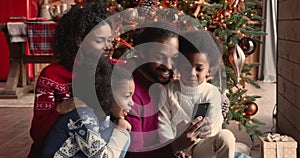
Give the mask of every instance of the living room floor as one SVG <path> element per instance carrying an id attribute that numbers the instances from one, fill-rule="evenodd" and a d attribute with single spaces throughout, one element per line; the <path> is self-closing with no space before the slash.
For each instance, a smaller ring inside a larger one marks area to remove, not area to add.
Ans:
<path id="1" fill-rule="evenodd" d="M 31 120 L 33 113 L 33 93 L 22 95 L 19 99 L 0 99 L 0 127 L 1 131 L 0 136 L 0 157 L 5 157 L 16 158 L 27 157 L 32 141 L 29 135 L 29 131 Z M 263 121 L 267 124 L 259 129 L 263 132 L 271 132 L 273 125 L 273 118 L 272 120 L 274 106 L 276 103 L 276 83 L 269 83 L 259 82 L 261 88 L 257 89 L 251 86 L 247 86 L 248 91 L 247 95 L 253 95 L 253 94 L 262 96 L 263 98 L 257 99 L 258 111 L 254 117 Z M 251 148 L 251 158 L 261 158 L 259 142 L 257 137 L 254 138 L 253 144 L 249 136 L 244 130 L 240 131 L 239 132 L 236 124 L 233 122 L 226 127 L 229 129 L 236 135 L 237 141 L 246 145 Z"/>

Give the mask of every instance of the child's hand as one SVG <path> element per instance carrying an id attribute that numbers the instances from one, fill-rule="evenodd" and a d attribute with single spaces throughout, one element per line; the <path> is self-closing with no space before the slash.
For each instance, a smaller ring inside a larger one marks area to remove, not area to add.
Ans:
<path id="1" fill-rule="evenodd" d="M 130 123 L 126 120 L 121 118 L 122 119 L 118 119 L 117 124 L 117 126 L 121 128 L 122 129 L 126 130 L 131 131 L 131 127 Z"/>
<path id="2" fill-rule="evenodd" d="M 200 139 L 206 138 L 206 137 L 211 135 L 211 125 L 212 123 L 208 117 L 205 117 L 203 120 L 203 125 L 199 128 L 198 132 L 199 130 L 198 138 L 202 138 Z"/>
<path id="3" fill-rule="evenodd" d="M 182 158 L 192 158 L 192 156 L 186 153 L 182 152 L 181 152 L 179 157 Z"/>
<path id="4" fill-rule="evenodd" d="M 175 153 L 177 153 L 189 147 L 197 142 L 199 138 L 204 138 L 209 135 L 210 135 L 211 131 L 211 126 L 210 128 L 211 121 L 207 118 L 203 118 L 200 116 L 191 121 L 191 123 L 187 129 L 183 132 L 183 134 L 178 137 L 171 145 Z"/>
<path id="5" fill-rule="evenodd" d="M 172 143 L 171 144 L 172 147 L 174 152 L 177 153 L 189 147 L 195 143 L 197 142 L 198 138 L 198 130 L 203 124 L 203 119 L 200 115 L 199 117 L 196 117 L 193 121 L 192 119 L 191 123 L 185 131 Z"/>

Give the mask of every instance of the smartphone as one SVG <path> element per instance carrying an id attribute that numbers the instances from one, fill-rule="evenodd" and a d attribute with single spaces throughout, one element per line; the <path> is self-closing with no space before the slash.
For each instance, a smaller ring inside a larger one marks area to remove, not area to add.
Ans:
<path id="1" fill-rule="evenodd" d="M 192 119 L 194 119 L 199 116 L 205 117 L 207 113 L 208 109 L 210 105 L 210 103 L 206 102 L 204 103 L 200 103 L 194 106 L 193 115 L 192 114 Z"/>

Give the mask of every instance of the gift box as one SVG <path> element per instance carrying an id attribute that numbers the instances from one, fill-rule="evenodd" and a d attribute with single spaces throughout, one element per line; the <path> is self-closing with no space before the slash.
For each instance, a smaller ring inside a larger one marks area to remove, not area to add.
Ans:
<path id="1" fill-rule="evenodd" d="M 261 144 L 261 152 L 262 158 L 297 158 L 297 143 L 292 137 L 286 136 L 281 136 L 278 134 L 273 135 L 269 134 L 265 137 L 259 137 Z"/>

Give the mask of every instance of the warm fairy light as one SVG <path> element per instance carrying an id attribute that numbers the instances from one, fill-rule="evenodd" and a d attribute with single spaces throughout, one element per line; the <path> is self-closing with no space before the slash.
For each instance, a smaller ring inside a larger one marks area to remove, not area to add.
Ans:
<path id="1" fill-rule="evenodd" d="M 182 22 L 185 24 L 188 22 L 185 20 Z"/>
<path id="2" fill-rule="evenodd" d="M 255 15 L 252 13 L 249 15 L 252 17 Z"/>
<path id="3" fill-rule="evenodd" d="M 235 31 L 239 34 L 241 34 L 241 31 L 239 30 Z"/>
<path id="4" fill-rule="evenodd" d="M 241 114 L 244 116 L 247 114 L 244 112 Z"/>
<path id="5" fill-rule="evenodd" d="M 163 9 L 163 6 L 159 6 L 160 9 Z"/>
<path id="6" fill-rule="evenodd" d="M 246 27 L 246 24 L 243 24 L 242 27 Z"/>
<path id="7" fill-rule="evenodd" d="M 157 22 L 158 20 L 158 18 L 156 16 L 154 19 L 154 22 Z"/>
<path id="8" fill-rule="evenodd" d="M 185 12 L 181 11 L 179 12 L 183 14 Z"/>
<path id="9" fill-rule="evenodd" d="M 248 121 L 249 124 L 253 124 L 253 121 L 251 120 Z"/>
<path id="10" fill-rule="evenodd" d="M 221 22 L 223 23 L 224 21 L 222 18 Z"/>
<path id="11" fill-rule="evenodd" d="M 203 12 L 200 12 L 200 16 L 203 16 L 204 15 Z"/>
<path id="12" fill-rule="evenodd" d="M 205 30 L 207 30 L 207 27 L 204 27 Z"/>
<path id="13" fill-rule="evenodd" d="M 235 122 L 237 123 L 235 124 L 240 125 L 240 122 L 238 121 Z"/>
<path id="14" fill-rule="evenodd" d="M 193 7 L 193 5 L 194 4 L 190 3 L 190 7 Z"/>

